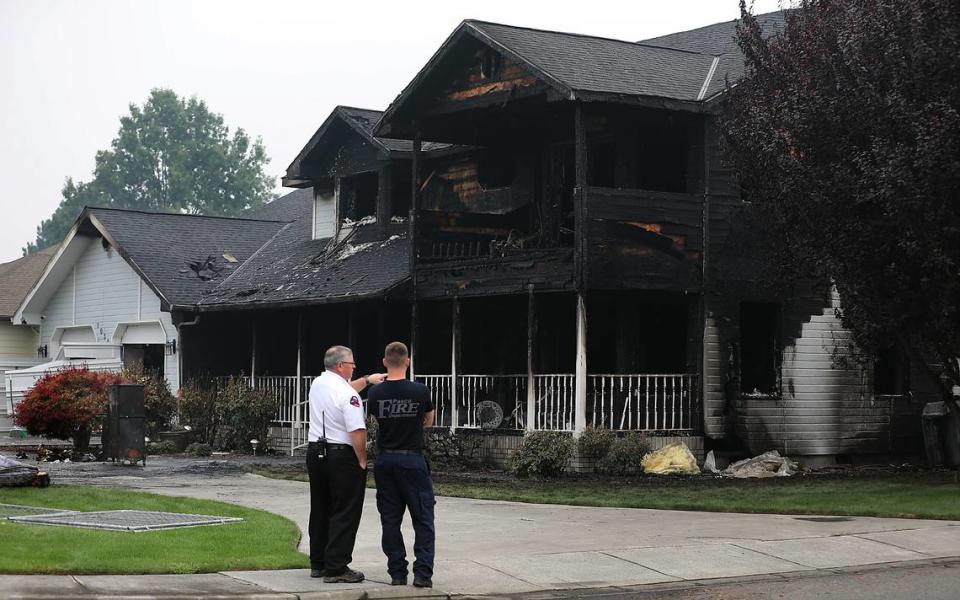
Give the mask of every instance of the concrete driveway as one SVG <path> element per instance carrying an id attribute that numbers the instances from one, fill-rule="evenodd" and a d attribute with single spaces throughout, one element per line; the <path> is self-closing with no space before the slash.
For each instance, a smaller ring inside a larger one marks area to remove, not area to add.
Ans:
<path id="1" fill-rule="evenodd" d="M 821 517 L 593 508 L 526 504 L 440 497 L 437 506 L 437 556 L 434 594 L 510 594 L 572 588 L 635 586 L 660 583 L 812 571 L 886 563 L 960 557 L 960 522 L 858 517 Z M 305 533 L 308 516 L 308 484 L 270 479 L 241 472 L 234 464 L 211 469 L 208 462 L 171 458 L 152 458 L 146 468 L 111 465 L 51 465 L 54 482 L 89 484 L 224 501 L 270 511 L 293 519 Z M 373 490 L 368 491 L 352 566 L 365 572 L 369 581 L 357 586 L 333 585 L 310 579 L 306 570 L 231 572 L 220 575 L 264 592 L 335 597 L 391 597 L 402 590 L 409 596 L 413 588 L 391 589 L 379 543 L 380 531 Z M 412 547 L 412 527 L 404 523 L 408 549 Z M 116 578 L 134 585 L 136 578 Z"/>

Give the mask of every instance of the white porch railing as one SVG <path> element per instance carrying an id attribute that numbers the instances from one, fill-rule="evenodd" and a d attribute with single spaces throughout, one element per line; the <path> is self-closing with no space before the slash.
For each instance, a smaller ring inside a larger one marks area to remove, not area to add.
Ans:
<path id="1" fill-rule="evenodd" d="M 440 427 L 450 427 L 452 424 L 452 375 L 416 375 L 415 380 L 426 385 L 430 391 L 431 400 L 436 410 L 435 426 Z"/>
<path id="2" fill-rule="evenodd" d="M 651 430 L 662 431 L 695 429 L 697 421 L 697 376 L 693 374 L 634 374 L 628 375 L 606 374 L 588 375 L 588 390 L 587 423 L 593 426 L 617 430 Z"/>
<path id="3" fill-rule="evenodd" d="M 534 430 L 545 430 L 573 431 L 575 427 L 576 410 L 575 405 L 575 388 L 576 379 L 574 374 L 542 374 L 534 376 L 535 388 L 535 407 Z"/>
<path id="4" fill-rule="evenodd" d="M 480 428 L 482 425 L 477 407 L 480 402 L 493 401 L 499 405 L 503 413 L 503 418 L 499 427 L 507 429 L 523 429 L 525 425 L 524 417 L 527 393 L 527 376 L 515 374 L 497 375 L 457 375 L 458 427 Z"/>

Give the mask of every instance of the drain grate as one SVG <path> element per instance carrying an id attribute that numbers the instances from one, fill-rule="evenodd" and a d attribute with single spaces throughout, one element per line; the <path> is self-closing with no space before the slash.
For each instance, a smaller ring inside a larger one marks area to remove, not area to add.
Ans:
<path id="1" fill-rule="evenodd" d="M 223 524 L 243 521 L 243 518 L 163 512 L 131 510 L 104 511 L 30 515 L 9 517 L 13 521 L 23 523 L 65 526 L 122 531 L 132 531 L 137 532 L 176 528 Z"/>
<path id="2" fill-rule="evenodd" d="M 41 507 L 0 503 L 0 519 L 24 516 L 44 515 L 70 513 L 74 511 L 45 507 Z"/>

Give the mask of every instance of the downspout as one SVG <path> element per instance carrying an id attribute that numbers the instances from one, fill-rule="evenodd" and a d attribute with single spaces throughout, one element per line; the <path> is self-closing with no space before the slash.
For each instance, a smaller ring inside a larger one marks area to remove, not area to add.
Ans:
<path id="1" fill-rule="evenodd" d="M 183 378 L 183 356 L 184 346 L 181 328 L 187 326 L 194 326 L 198 324 L 200 320 L 200 313 L 196 312 L 193 320 L 176 324 L 177 337 L 179 349 L 177 360 L 178 360 L 178 392 L 182 388 Z"/>

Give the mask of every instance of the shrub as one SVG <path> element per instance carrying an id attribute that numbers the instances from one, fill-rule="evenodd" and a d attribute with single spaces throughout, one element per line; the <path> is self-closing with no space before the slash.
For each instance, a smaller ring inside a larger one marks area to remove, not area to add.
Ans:
<path id="1" fill-rule="evenodd" d="M 180 423 L 190 425 L 197 442 L 212 443 L 216 436 L 219 423 L 218 412 L 216 406 L 217 392 L 213 383 L 194 380 L 182 387 L 179 393 L 179 417 Z"/>
<path id="2" fill-rule="evenodd" d="M 185 453 L 192 456 L 200 456 L 207 457 L 212 454 L 212 449 L 210 445 L 205 443 L 195 442 L 187 446 Z"/>
<path id="3" fill-rule="evenodd" d="M 561 475 L 573 451 L 574 441 L 569 435 L 560 432 L 538 431 L 526 435 L 521 444 L 511 457 L 510 463 L 511 471 L 519 477 L 536 476 L 555 477 Z"/>
<path id="4" fill-rule="evenodd" d="M 250 443 L 251 438 L 266 442 L 270 424 L 276 413 L 276 401 L 272 395 L 262 390 L 255 390 L 238 380 L 231 378 L 226 385 L 218 390 L 215 401 L 218 421 L 216 434 L 213 439 L 213 446 L 220 450 L 247 450 L 251 448 Z"/>
<path id="5" fill-rule="evenodd" d="M 470 467 L 476 463 L 481 441 L 480 436 L 455 432 L 445 429 L 425 430 L 425 456 L 432 466 L 437 466 L 448 469 L 460 469 Z"/>
<path id="6" fill-rule="evenodd" d="M 597 470 L 604 473 L 620 475 L 635 472 L 639 469 L 641 458 L 650 451 L 650 445 L 646 437 L 633 432 L 625 436 L 615 438 L 610 445 L 608 453 L 598 462 Z"/>
<path id="7" fill-rule="evenodd" d="M 611 444 L 615 441 L 616 435 L 612 430 L 602 428 L 587 427 L 577 439 L 577 447 L 580 457 L 595 461 L 598 461 L 606 457 L 610 449 Z"/>
<path id="8" fill-rule="evenodd" d="M 15 424 L 24 428 L 32 435 L 43 435 L 59 439 L 69 439 L 76 434 L 102 427 L 102 418 L 107 412 L 109 403 L 108 386 L 120 382 L 118 374 L 93 372 L 85 368 L 70 368 L 45 374 L 34 385 L 14 409 L 13 418 Z"/>
<path id="9" fill-rule="evenodd" d="M 168 429 L 172 419 L 176 412 L 176 400 L 171 393 L 166 380 L 160 372 L 146 369 L 139 363 L 122 370 L 121 376 L 125 383 L 136 383 L 144 386 L 146 419 L 148 435 L 155 436 L 159 431 Z"/>
<path id="10" fill-rule="evenodd" d="M 250 449 L 250 439 L 257 439 L 263 442 L 267 439 L 270 423 L 274 417 L 276 409 L 274 398 L 266 391 L 252 389 L 240 380 L 230 378 L 226 384 L 218 388 L 210 382 L 192 381 L 182 388 L 180 404 L 180 422 L 191 426 L 197 441 L 209 444 L 215 449 L 230 451 Z"/>
<path id="11" fill-rule="evenodd" d="M 158 455 L 163 454 L 172 454 L 177 452 L 177 447 L 175 443 L 171 441 L 161 441 L 157 442 L 151 442 L 147 444 L 147 450 L 148 454 Z"/>
<path id="12" fill-rule="evenodd" d="M 373 416 L 368 414 L 366 418 L 367 450 L 367 458 L 368 464 L 372 463 L 376 460 L 378 452 L 377 442 L 378 440 L 378 422 Z"/>

